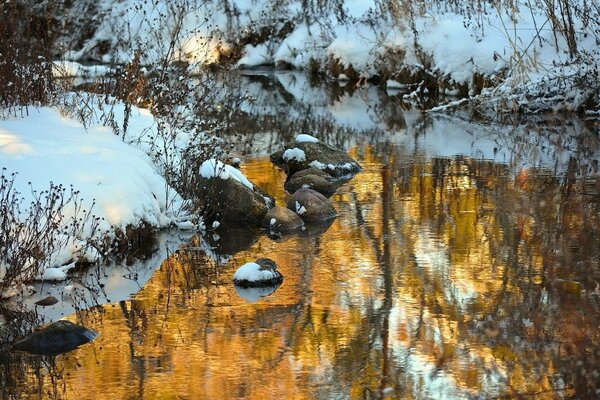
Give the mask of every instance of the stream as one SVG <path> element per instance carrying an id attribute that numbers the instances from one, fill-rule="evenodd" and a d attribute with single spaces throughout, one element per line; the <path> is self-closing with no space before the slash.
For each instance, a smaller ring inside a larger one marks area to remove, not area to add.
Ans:
<path id="1" fill-rule="evenodd" d="M 404 104 L 401 93 L 383 91 L 377 87 L 349 88 L 338 85 L 313 85 L 302 73 L 255 71 L 232 78 L 229 90 L 245 97 L 231 123 L 242 136 L 222 136 L 242 160 L 242 173 L 282 205 L 290 197 L 282 187 L 286 176 L 267 157 L 299 133 L 307 133 L 346 151 L 364 168 L 330 198 L 339 216 L 328 226 L 273 240 L 260 230 L 220 227 L 201 237 L 180 232 L 166 232 L 157 240 L 153 256 L 84 272 L 71 296 L 58 295 L 61 285 L 38 284 L 28 306 L 45 322 L 65 318 L 100 333 L 96 340 L 55 358 L 13 352 L 1 355 L 1 398 L 130 399 L 310 399 L 483 398 L 531 396 L 537 398 L 587 397 L 600 387 L 600 197 L 598 121 L 554 115 L 505 124 L 487 123 L 469 114 L 425 114 Z M 237 267 L 265 256 L 275 261 L 285 280 L 273 293 L 236 290 L 231 281 Z M 34 307 L 32 302 L 53 293 L 61 301 L 49 307 Z"/>

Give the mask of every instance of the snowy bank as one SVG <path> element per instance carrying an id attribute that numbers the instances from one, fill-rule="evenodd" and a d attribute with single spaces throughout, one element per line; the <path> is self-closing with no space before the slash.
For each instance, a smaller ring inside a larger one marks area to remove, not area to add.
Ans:
<path id="1" fill-rule="evenodd" d="M 128 62 L 141 49 L 142 63 L 150 65 L 165 57 L 197 65 L 236 60 L 240 69 L 267 65 L 326 71 L 333 78 L 363 81 L 376 76 L 391 86 L 402 87 L 424 94 L 472 96 L 483 93 L 482 105 L 502 110 L 527 109 L 578 109 L 591 100 L 598 102 L 598 70 L 594 67 L 600 63 L 599 35 L 592 22 L 599 17 L 600 10 L 584 8 L 581 1 L 572 1 L 570 19 L 571 37 L 559 23 L 561 9 L 553 9 L 544 3 L 517 1 L 513 5 L 466 2 L 443 6 L 430 0 L 417 5 L 407 4 L 386 6 L 375 0 L 328 2 L 316 9 L 307 8 L 298 0 L 283 2 L 268 0 L 222 2 L 208 1 L 196 7 L 181 8 L 164 1 L 148 2 L 139 0 L 131 3 L 106 0 L 92 6 L 89 0 L 65 10 L 65 19 L 78 19 L 81 7 L 95 7 L 102 17 L 97 20 L 91 38 L 79 41 L 78 32 L 64 32 L 64 39 L 79 44 L 79 49 L 66 54 L 67 59 Z M 545 99 L 535 102 L 530 98 L 534 95 Z"/>
<path id="2" fill-rule="evenodd" d="M 69 238 L 63 247 L 57 250 L 45 264 L 46 270 L 40 271 L 38 278 L 54 280 L 63 279 L 72 265 L 64 265 L 73 260 L 83 259 L 92 262 L 103 256 L 86 245 L 90 235 L 99 235 L 112 241 L 129 229 L 138 227 L 163 228 L 173 225 L 189 228 L 190 223 L 181 212 L 183 200 L 165 181 L 160 170 L 146 152 L 115 135 L 112 129 L 97 122 L 84 127 L 80 122 L 63 114 L 53 107 L 29 108 L 29 115 L 23 118 L 17 117 L 0 120 L 0 167 L 6 171 L 2 175 L 15 174 L 11 193 L 19 192 L 23 205 L 29 205 L 52 183 L 55 187 L 72 188 L 76 193 L 77 202 L 68 202 L 62 210 L 62 221 L 78 220 L 84 213 L 91 213 L 90 223 L 78 229 L 78 237 Z M 156 120 L 146 111 L 134 108 L 131 113 L 128 137 L 150 132 L 156 129 Z M 56 234 L 60 234 L 65 229 L 59 228 Z M 25 214 L 16 218 L 26 218 Z"/>

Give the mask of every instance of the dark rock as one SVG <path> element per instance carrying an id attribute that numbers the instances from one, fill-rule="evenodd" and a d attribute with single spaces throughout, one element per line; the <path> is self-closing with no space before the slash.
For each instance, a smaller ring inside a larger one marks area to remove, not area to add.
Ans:
<path id="1" fill-rule="evenodd" d="M 288 201 L 287 206 L 289 209 L 295 212 L 305 221 L 309 222 L 326 221 L 335 218 L 337 214 L 336 210 L 325 196 L 314 190 L 305 188 L 301 188 L 295 192 Z"/>
<path id="2" fill-rule="evenodd" d="M 60 320 L 36 332 L 17 342 L 13 345 L 13 349 L 41 355 L 56 355 L 68 352 L 75 349 L 81 345 L 89 342 L 97 337 L 98 333 L 70 322 Z"/>
<path id="3" fill-rule="evenodd" d="M 49 296 L 36 302 L 35 303 L 36 305 L 41 306 L 50 306 L 55 304 L 58 303 L 58 299 L 53 296 Z"/>
<path id="4" fill-rule="evenodd" d="M 304 226 L 304 221 L 295 213 L 290 209 L 279 206 L 275 206 L 267 213 L 263 219 L 263 225 L 268 231 L 283 232 L 288 232 L 300 229 Z"/>
<path id="5" fill-rule="evenodd" d="M 320 176 L 312 174 L 306 174 L 301 176 L 297 176 L 301 171 L 296 173 L 296 174 L 284 183 L 284 188 L 291 194 L 302 188 L 307 188 L 312 189 L 322 194 L 327 197 L 331 197 L 336 191 L 336 185 L 332 183 Z"/>
<path id="6" fill-rule="evenodd" d="M 328 173 L 322 170 L 314 168 L 310 167 L 312 168 L 310 168 L 295 172 L 293 175 L 289 176 L 288 180 L 298 178 L 309 175 L 314 175 L 319 176 L 330 182 L 334 181 L 334 178 Z"/>
<path id="7" fill-rule="evenodd" d="M 285 147 L 285 149 L 273 153 L 270 157 L 272 162 L 276 165 L 282 168 L 290 175 L 309 168 L 321 169 L 336 178 L 354 174 L 361 169 L 359 164 L 344 152 L 320 141 L 316 142 L 299 142 L 295 142 Z M 304 157 L 292 157 L 289 153 L 286 155 L 285 151 L 294 149 L 299 149 L 304 153 Z"/>
<path id="8" fill-rule="evenodd" d="M 259 287 L 274 286 L 280 284 L 283 280 L 283 276 L 277 269 L 276 263 L 272 260 L 267 258 L 262 258 L 254 262 L 245 264 L 236 271 L 233 278 L 234 284 L 243 288 L 246 287 Z"/>
<path id="9" fill-rule="evenodd" d="M 253 225 L 260 223 L 263 217 L 274 204 L 274 199 L 261 191 L 255 186 L 251 189 L 234 179 L 208 178 L 199 177 L 198 195 L 202 203 L 200 207 L 209 220 L 214 220 L 248 224 Z"/>

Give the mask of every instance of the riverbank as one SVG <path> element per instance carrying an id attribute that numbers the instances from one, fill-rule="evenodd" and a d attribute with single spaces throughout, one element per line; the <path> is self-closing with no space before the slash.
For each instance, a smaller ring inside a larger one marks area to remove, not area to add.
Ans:
<path id="1" fill-rule="evenodd" d="M 495 5 L 468 2 L 444 6 L 431 1 L 415 5 L 398 2 L 326 1 L 322 3 L 278 2 L 272 0 L 221 2 L 205 2 L 194 7 L 186 3 L 139 2 L 129 5 L 106 0 L 96 5 L 85 2 L 68 8 L 62 20 L 65 26 L 57 53 L 69 60 L 122 64 L 130 62 L 139 53 L 142 64 L 150 66 L 170 62 L 183 63 L 192 71 L 206 65 L 225 65 L 240 68 L 269 67 L 306 70 L 310 74 L 340 81 L 356 86 L 369 82 L 391 89 L 402 90 L 407 98 L 431 98 L 434 106 L 456 107 L 456 98 L 468 99 L 467 104 L 489 113 L 533 113 L 551 111 L 599 112 L 600 92 L 597 66 L 600 62 L 598 23 L 599 11 L 584 1 L 559 1 L 555 10 L 534 2 L 501 2 Z M 82 9 L 100 15 L 88 29 L 86 38 L 73 30 L 80 22 Z M 560 19 L 568 11 L 569 19 Z"/>

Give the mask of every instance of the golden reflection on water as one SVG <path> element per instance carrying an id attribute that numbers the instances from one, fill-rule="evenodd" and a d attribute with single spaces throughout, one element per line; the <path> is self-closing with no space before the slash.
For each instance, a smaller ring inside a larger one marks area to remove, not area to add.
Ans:
<path id="1" fill-rule="evenodd" d="M 301 235 L 276 242 L 263 235 L 249 248 L 234 255 L 221 267 L 201 254 L 181 252 L 166 260 L 134 300 L 104 306 L 92 313 L 83 313 L 80 322 L 102 334 L 97 340 L 59 359 L 64 371 L 66 397 L 81 399 L 211 399 L 412 398 L 531 395 L 550 398 L 577 393 L 578 378 L 570 369 L 598 343 L 597 302 L 598 241 L 588 234 L 598 234 L 598 204 L 557 178 L 542 179 L 543 171 L 529 171 L 513 174 L 506 166 L 463 158 L 424 160 L 390 149 L 367 148 L 353 153 L 365 169 L 331 197 L 340 215 L 326 232 L 317 236 Z M 262 256 L 274 259 L 286 279 L 275 293 L 250 304 L 238 295 L 230 281 L 237 266 Z M 250 160 L 243 168 L 248 177 L 284 204 L 283 175 L 265 158 Z"/>

